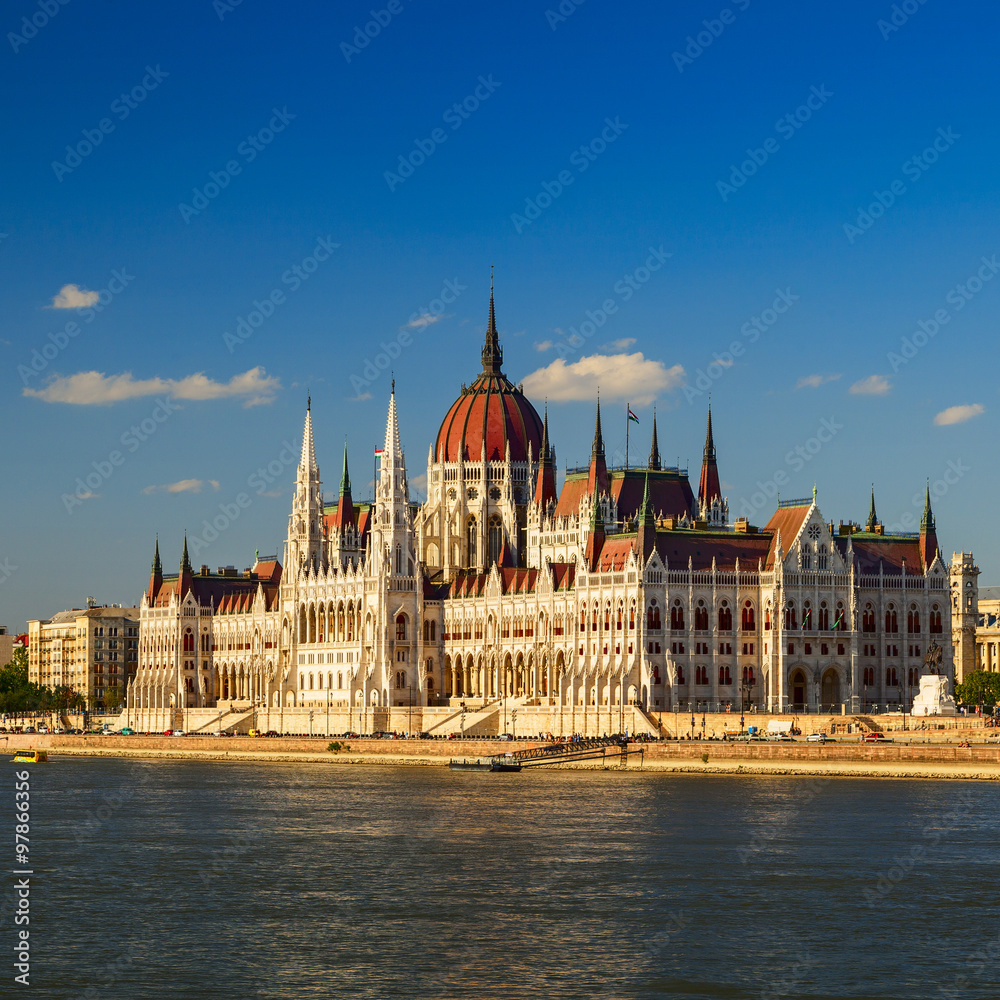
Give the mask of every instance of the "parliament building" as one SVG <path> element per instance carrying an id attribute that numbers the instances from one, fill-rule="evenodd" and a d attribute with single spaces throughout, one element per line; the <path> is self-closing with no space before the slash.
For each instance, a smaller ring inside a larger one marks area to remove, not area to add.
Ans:
<path id="1" fill-rule="evenodd" d="M 589 466 L 566 471 L 559 489 L 548 421 L 504 374 L 492 293 L 480 371 L 448 409 L 427 455 L 427 502 L 411 501 L 393 383 L 373 503 L 353 500 L 346 448 L 338 492 L 324 495 L 315 453 L 312 405 L 307 410 L 283 556 L 261 559 L 247 569 L 192 567 L 185 542 L 178 573 L 164 575 L 158 545 L 141 606 L 139 668 L 128 694 L 128 721 L 141 729 L 256 726 L 300 733 L 402 729 L 468 733 L 657 731 L 666 713 L 732 711 L 857 714 L 910 706 L 930 644 L 940 646 L 947 676 L 974 660 L 978 569 L 969 553 L 942 560 L 928 491 L 919 534 L 888 533 L 877 516 L 873 493 L 866 522 L 827 520 L 813 496 L 781 502 L 763 527 L 732 519 L 721 489 L 710 409 L 697 493 L 684 470 L 662 462 L 654 417 L 648 458 L 642 467 L 608 467 L 598 402 Z"/>

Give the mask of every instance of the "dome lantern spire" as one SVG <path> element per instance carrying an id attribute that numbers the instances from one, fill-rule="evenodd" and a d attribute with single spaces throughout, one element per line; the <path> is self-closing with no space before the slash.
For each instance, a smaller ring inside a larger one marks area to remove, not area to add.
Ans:
<path id="1" fill-rule="evenodd" d="M 489 375 L 502 375 L 503 353 L 499 343 L 495 320 L 494 293 L 493 288 L 493 268 L 491 264 L 491 282 L 488 326 L 485 337 L 485 341 L 482 354 L 483 373 Z"/>

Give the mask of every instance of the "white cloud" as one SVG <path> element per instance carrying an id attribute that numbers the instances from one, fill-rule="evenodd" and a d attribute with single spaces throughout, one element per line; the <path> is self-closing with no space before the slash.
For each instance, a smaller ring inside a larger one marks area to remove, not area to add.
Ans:
<path id="1" fill-rule="evenodd" d="M 403 328 L 424 328 L 433 324 L 446 317 L 442 314 L 434 315 L 429 313 L 425 313 L 411 319 Z"/>
<path id="2" fill-rule="evenodd" d="M 171 484 L 146 486 L 141 492 L 148 495 L 159 492 L 175 493 L 192 492 L 196 493 L 200 492 L 204 484 L 203 480 L 197 479 L 184 479 Z"/>
<path id="3" fill-rule="evenodd" d="M 620 338 L 609 343 L 601 345 L 599 349 L 604 350 L 622 351 L 632 346 L 636 343 L 636 338 Z"/>
<path id="4" fill-rule="evenodd" d="M 372 399 L 372 394 L 369 392 L 363 392 L 354 397 L 349 397 L 349 401 L 360 402 Z"/>
<path id="5" fill-rule="evenodd" d="M 534 343 L 534 349 L 539 352 L 545 352 L 552 349 L 555 343 L 550 339 Z"/>
<path id="6" fill-rule="evenodd" d="M 794 389 L 798 390 L 804 388 L 817 388 L 825 384 L 838 380 L 842 377 L 841 374 L 823 375 L 815 374 L 799 378 Z"/>
<path id="7" fill-rule="evenodd" d="M 633 354 L 599 355 L 586 356 L 569 365 L 564 359 L 557 359 L 547 366 L 529 374 L 523 380 L 524 391 L 530 396 L 547 398 L 554 401 L 594 400 L 599 390 L 602 399 L 628 401 L 640 406 L 649 405 L 659 394 L 679 388 L 684 383 L 685 372 L 681 364 L 667 368 L 662 362 L 645 358 L 640 351 Z"/>
<path id="8" fill-rule="evenodd" d="M 872 375 L 853 383 L 849 390 L 850 394 L 871 395 L 887 395 L 891 389 L 891 384 L 886 376 L 878 375 Z"/>
<path id="9" fill-rule="evenodd" d="M 214 491 L 218 491 L 220 488 L 220 481 L 212 479 L 208 481 L 212 487 Z"/>
<path id="10" fill-rule="evenodd" d="M 966 404 L 950 407 L 937 414 L 934 419 L 934 424 L 938 426 L 945 426 L 963 423 L 980 415 L 986 411 L 982 404 Z"/>
<path id="11" fill-rule="evenodd" d="M 66 284 L 60 290 L 58 294 L 53 297 L 52 304 L 47 308 L 60 309 L 77 309 L 89 307 L 97 303 L 99 299 L 99 293 L 95 291 L 85 291 L 75 284 Z"/>
<path id="12" fill-rule="evenodd" d="M 84 491 L 84 492 L 75 494 L 75 497 L 80 500 L 85 500 L 98 498 L 102 495 L 89 491 Z"/>
<path id="13" fill-rule="evenodd" d="M 246 407 L 273 402 L 276 393 L 281 387 L 280 380 L 273 376 L 267 376 L 264 368 L 259 366 L 233 377 L 226 383 L 217 382 L 198 372 L 177 380 L 157 377 L 139 380 L 135 379 L 130 372 L 111 376 L 95 371 L 81 372 L 71 376 L 56 376 L 40 389 L 25 388 L 22 394 L 51 402 L 84 405 L 107 405 L 128 400 L 155 395 L 167 395 L 176 399 L 199 401 L 226 398 L 242 398 Z"/>

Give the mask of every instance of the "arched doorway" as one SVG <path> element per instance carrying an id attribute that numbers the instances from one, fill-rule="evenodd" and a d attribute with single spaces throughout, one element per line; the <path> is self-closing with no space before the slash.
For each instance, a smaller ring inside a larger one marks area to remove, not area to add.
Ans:
<path id="1" fill-rule="evenodd" d="M 840 690 L 840 680 L 838 672 L 831 667 L 823 674 L 821 685 L 821 707 L 823 711 L 831 711 L 841 703 Z"/>
<path id="2" fill-rule="evenodd" d="M 807 706 L 807 679 L 804 671 L 800 668 L 794 670 L 790 678 L 790 684 L 791 704 L 793 709 L 797 711 L 804 711 Z"/>

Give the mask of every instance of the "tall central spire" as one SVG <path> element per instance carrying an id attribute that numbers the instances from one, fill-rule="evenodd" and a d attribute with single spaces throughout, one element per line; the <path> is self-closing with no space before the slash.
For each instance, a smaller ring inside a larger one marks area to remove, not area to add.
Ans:
<path id="1" fill-rule="evenodd" d="M 305 420 L 300 467 L 310 470 L 316 466 L 316 462 L 311 413 L 311 397 L 307 397 L 307 411 Z"/>
<path id="2" fill-rule="evenodd" d="M 609 493 L 609 481 L 605 456 L 605 451 L 601 424 L 600 405 L 598 397 L 596 414 L 595 433 L 589 470 L 588 481 L 588 494 L 592 496 Z"/>
<path id="3" fill-rule="evenodd" d="M 493 273 L 491 264 L 491 283 L 488 327 L 486 333 L 484 346 L 482 352 L 483 373 L 490 375 L 500 375 L 503 361 L 503 353 L 499 343 L 495 320 L 493 281 Z"/>
<path id="4" fill-rule="evenodd" d="M 661 470 L 661 460 L 658 447 L 656 417 L 654 408 L 652 427 L 652 439 L 649 459 L 648 468 L 655 471 Z"/>

